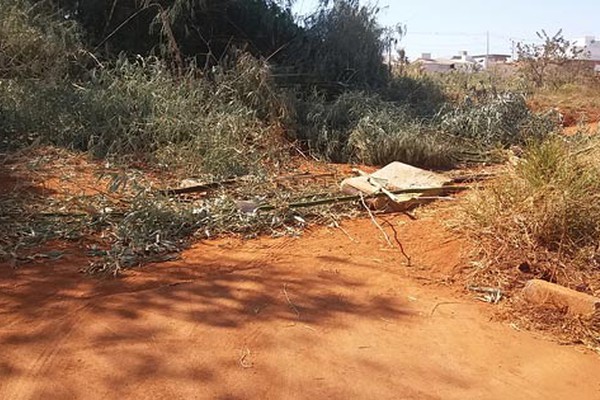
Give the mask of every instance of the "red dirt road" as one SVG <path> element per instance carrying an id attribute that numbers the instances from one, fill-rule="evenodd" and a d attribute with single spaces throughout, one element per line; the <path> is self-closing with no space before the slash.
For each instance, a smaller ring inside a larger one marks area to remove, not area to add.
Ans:
<path id="1" fill-rule="evenodd" d="M 347 235 L 337 228 L 315 228 L 300 238 L 263 239 L 245 242 L 227 239 L 199 244 L 185 253 L 181 261 L 146 267 L 119 280 L 95 280 L 76 273 L 86 260 L 73 253 L 58 261 L 41 262 L 12 270 L 0 265 L 0 399 L 434 399 L 600 399 L 600 357 L 580 348 L 562 346 L 489 320 L 492 308 L 425 279 L 432 274 L 446 274 L 463 263 L 459 255 L 463 244 L 439 227 L 434 215 L 413 222 L 403 217 L 391 218 L 412 261 L 410 268 L 398 250 L 389 248 L 370 221 L 360 220 L 344 224 Z"/>

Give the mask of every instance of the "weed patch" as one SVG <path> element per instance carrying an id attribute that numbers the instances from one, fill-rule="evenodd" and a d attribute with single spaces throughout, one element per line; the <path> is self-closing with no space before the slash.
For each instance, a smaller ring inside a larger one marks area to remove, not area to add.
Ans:
<path id="1" fill-rule="evenodd" d="M 484 267 L 476 271 L 480 278 L 495 287 L 512 288 L 521 284 L 523 279 L 535 277 L 551 281 L 575 289 L 584 288 L 596 295 L 600 289 L 600 282 L 596 273 L 600 260 L 597 245 L 600 238 L 600 167 L 596 160 L 590 161 L 578 153 L 579 146 L 560 137 L 553 137 L 549 140 L 532 144 L 517 165 L 507 167 L 506 173 L 491 185 L 475 192 L 466 204 L 464 221 L 468 230 L 481 245 L 481 251 L 486 262 Z M 520 274 L 518 266 L 523 264 L 526 274 Z"/>

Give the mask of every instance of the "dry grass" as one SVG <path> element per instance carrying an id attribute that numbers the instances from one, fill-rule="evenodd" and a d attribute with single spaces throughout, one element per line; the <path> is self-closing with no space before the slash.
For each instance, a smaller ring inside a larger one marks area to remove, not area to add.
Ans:
<path id="1" fill-rule="evenodd" d="M 35 79 L 52 77 L 59 79 L 67 75 L 77 58 L 81 56 L 83 47 L 80 41 L 81 33 L 78 26 L 71 20 L 64 18 L 50 2 L 42 1 L 32 3 L 26 0 L 3 0 L 0 16 L 0 78 L 16 78 Z"/>
<path id="2" fill-rule="evenodd" d="M 493 183 L 473 193 L 469 198 L 464 208 L 465 217 L 462 223 L 469 233 L 480 245 L 480 250 L 484 258 L 484 266 L 476 269 L 473 279 L 498 287 L 509 289 L 516 287 L 531 275 L 577 289 L 584 287 L 591 293 L 600 294 L 600 278 L 597 273 L 600 257 L 597 246 L 600 238 L 600 166 L 594 157 L 583 154 L 580 146 L 587 146 L 587 155 L 597 148 L 591 144 L 574 143 L 560 137 L 553 137 L 549 140 L 530 145 L 522 160 L 506 168 L 506 173 Z M 530 274 L 519 273 L 519 265 Z"/>
<path id="3" fill-rule="evenodd" d="M 473 192 L 465 202 L 458 225 L 477 246 L 473 266 L 468 275 L 469 284 L 497 288 L 508 294 L 513 303 L 511 318 L 520 318 L 533 328 L 560 331 L 562 336 L 578 341 L 600 345 L 599 315 L 589 319 L 572 319 L 563 312 L 532 309 L 518 302 L 518 296 L 512 296 L 530 279 L 539 278 L 594 295 L 600 295 L 600 162 L 600 142 L 595 138 L 566 138 L 553 135 L 549 140 L 530 144 L 522 159 L 516 159 L 496 181 Z"/>
<path id="4" fill-rule="evenodd" d="M 570 345 L 582 345 L 600 353 L 600 313 L 589 316 L 575 316 L 569 315 L 566 309 L 558 309 L 551 307 L 547 307 L 533 306 L 520 298 L 517 298 L 512 300 L 508 306 L 501 309 L 498 316 L 501 320 L 511 321 L 512 326 L 517 329 L 524 329 L 539 332 L 543 334 L 552 340 L 558 340 L 561 344 Z"/>
<path id="5" fill-rule="evenodd" d="M 535 110 L 545 110 L 551 108 L 557 108 L 563 115 L 563 122 L 564 126 L 573 126 L 581 122 L 586 123 L 596 122 L 600 121 L 600 83 L 596 81 L 590 81 L 585 84 L 573 84 L 565 85 L 557 89 L 546 89 L 535 91 L 529 99 L 530 106 Z"/>
<path id="6" fill-rule="evenodd" d="M 359 208 L 354 204 L 325 205 L 306 209 L 290 209 L 289 204 L 298 200 L 307 201 L 323 197 L 323 192 L 337 193 L 338 179 L 295 181 L 288 179 L 279 180 L 274 174 L 245 176 L 234 185 L 224 185 L 202 193 L 171 197 L 161 195 L 157 189 L 166 187 L 168 182 L 177 186 L 177 176 L 163 174 L 159 170 L 149 171 L 87 159 L 85 155 L 58 148 L 38 148 L 11 155 L 0 168 L 0 180 L 10 183 L 10 188 L 0 192 L 0 229 L 7 234 L 0 237 L 0 259 L 16 266 L 30 261 L 32 256 L 45 254 L 43 250 L 49 242 L 75 242 L 90 260 L 89 267 L 84 268 L 86 272 L 117 275 L 125 269 L 149 262 L 171 259 L 195 240 L 210 238 L 222 235 L 238 235 L 249 238 L 262 234 L 277 236 L 288 235 L 300 235 L 308 224 L 336 224 L 343 218 L 354 216 Z M 267 211 L 245 212 L 237 205 L 237 201 L 246 201 L 261 205 L 272 205 Z"/>

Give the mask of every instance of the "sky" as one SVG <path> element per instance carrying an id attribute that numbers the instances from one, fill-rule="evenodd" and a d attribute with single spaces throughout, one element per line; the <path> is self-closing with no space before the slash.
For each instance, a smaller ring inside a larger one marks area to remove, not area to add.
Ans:
<path id="1" fill-rule="evenodd" d="M 400 23 L 406 25 L 407 33 L 399 46 L 405 48 L 409 59 L 416 59 L 423 53 L 431 53 L 434 58 L 449 57 L 465 50 L 473 55 L 486 53 L 488 31 L 490 42 L 490 53 L 511 54 L 513 41 L 536 42 L 536 32 L 544 28 L 551 36 L 561 28 L 566 39 L 572 40 L 587 36 L 595 36 L 600 40 L 600 0 L 379 0 L 377 3 L 381 10 L 379 16 L 380 24 L 388 26 Z M 297 14 L 306 14 L 315 9 L 318 0 L 297 0 L 294 9 Z"/>

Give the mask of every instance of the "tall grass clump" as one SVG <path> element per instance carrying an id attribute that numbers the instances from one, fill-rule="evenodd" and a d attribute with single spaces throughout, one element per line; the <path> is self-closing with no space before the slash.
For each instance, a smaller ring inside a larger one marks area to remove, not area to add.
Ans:
<path id="1" fill-rule="evenodd" d="M 298 124 L 296 128 L 296 138 L 306 145 L 313 153 L 333 162 L 355 162 L 376 165 L 384 165 L 392 161 L 399 161 L 427 168 L 445 168 L 453 165 L 456 150 L 450 137 L 443 138 L 426 120 L 416 117 L 408 105 L 385 101 L 378 95 L 361 92 L 347 92 L 331 101 L 319 96 L 312 96 L 299 102 L 296 107 L 298 115 Z"/>
<path id="2" fill-rule="evenodd" d="M 0 106 L 3 116 L 1 129 L 10 137 L 51 144 L 88 152 L 97 157 L 139 160 L 154 163 L 165 168 L 182 169 L 188 174 L 208 173 L 217 176 L 241 175 L 255 166 L 273 142 L 265 118 L 278 110 L 270 83 L 264 76 L 268 73 L 258 60 L 242 56 L 233 71 L 217 71 L 213 79 L 197 78 L 197 72 L 192 67 L 185 76 L 175 77 L 160 60 L 150 58 L 131 61 L 125 58 L 118 60 L 112 68 L 99 68 L 89 72 L 89 79 L 76 83 L 61 81 L 8 81 L 0 83 Z M 245 90 L 248 85 L 254 87 L 254 91 Z"/>
<path id="3" fill-rule="evenodd" d="M 463 222 L 469 233 L 479 244 L 486 263 L 475 270 L 474 279 L 489 286 L 510 289 L 533 277 L 541 278 L 580 290 L 584 289 L 598 294 L 600 283 L 598 272 L 600 265 L 600 252 L 598 246 L 600 239 L 600 165 L 597 156 L 583 156 L 585 152 L 597 145 L 583 149 L 561 137 L 553 136 L 547 140 L 534 142 L 528 147 L 522 160 L 507 168 L 506 173 L 490 185 L 474 192 L 466 204 Z"/>
<path id="4" fill-rule="evenodd" d="M 352 130 L 348 139 L 348 150 L 351 160 L 369 165 L 385 165 L 394 161 L 398 161 L 425 168 L 433 168 L 437 169 L 452 167 L 458 160 L 459 149 L 451 138 L 442 135 L 432 126 L 426 122 L 417 120 L 407 112 L 392 105 L 387 105 L 378 109 L 366 111 Z"/>
<path id="5" fill-rule="evenodd" d="M 68 19 L 47 1 L 3 0 L 0 15 L 0 79 L 17 78 L 37 79 L 44 78 L 65 78 L 82 49 L 80 30 L 77 24 Z"/>
<path id="6" fill-rule="evenodd" d="M 484 146 L 498 146 L 505 147 L 511 145 L 521 145 L 530 139 L 540 140 L 558 127 L 558 118 L 554 113 L 542 114 L 536 114 L 529 109 L 524 95 L 512 92 L 487 94 L 480 98 L 466 97 L 464 101 L 440 114 L 439 119 L 440 129 L 451 135 L 474 141 Z"/>
<path id="7" fill-rule="evenodd" d="M 445 88 L 440 84 L 431 75 L 411 73 L 410 71 L 402 74 L 392 76 L 389 80 L 387 87 L 382 91 L 384 99 L 393 103 L 404 105 L 413 114 L 418 117 L 425 118 L 431 118 L 441 111 L 450 100 L 445 92 Z"/>

